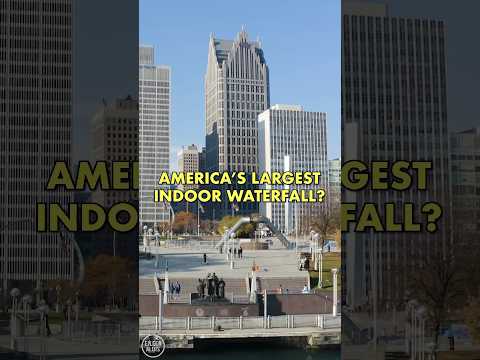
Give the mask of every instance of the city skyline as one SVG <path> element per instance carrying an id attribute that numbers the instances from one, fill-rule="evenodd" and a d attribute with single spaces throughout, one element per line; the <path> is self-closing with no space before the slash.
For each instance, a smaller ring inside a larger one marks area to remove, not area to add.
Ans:
<path id="1" fill-rule="evenodd" d="M 173 171 L 177 168 L 177 155 L 182 146 L 195 143 L 200 147 L 205 145 L 204 136 L 205 132 L 204 123 L 205 112 L 204 103 L 204 76 L 207 65 L 205 53 L 209 38 L 213 34 L 214 38 L 228 39 L 239 32 L 243 25 L 252 41 L 260 40 L 261 45 L 268 57 L 267 61 L 272 75 L 270 80 L 271 94 L 271 104 L 283 103 L 302 104 L 306 110 L 320 109 L 328 114 L 327 132 L 329 137 L 329 158 L 340 157 L 340 49 L 340 4 L 331 0 L 320 6 L 312 1 L 300 10 L 291 1 L 273 8 L 260 4 L 252 5 L 257 11 L 237 13 L 225 11 L 224 7 L 209 6 L 194 4 L 187 8 L 174 4 L 167 4 L 169 9 L 147 0 L 140 2 L 140 43 L 154 46 L 157 53 L 157 63 L 170 66 L 172 70 L 172 101 L 170 166 Z M 180 11 L 186 22 L 192 23 L 190 27 L 180 27 L 172 22 L 173 14 Z M 158 12 L 168 10 L 171 15 L 161 22 L 156 21 Z M 290 16 L 303 17 L 304 21 L 296 21 L 291 24 L 287 21 Z M 207 22 L 198 20 L 207 12 L 212 21 Z M 183 131 L 187 126 L 192 130 L 187 133 Z"/>

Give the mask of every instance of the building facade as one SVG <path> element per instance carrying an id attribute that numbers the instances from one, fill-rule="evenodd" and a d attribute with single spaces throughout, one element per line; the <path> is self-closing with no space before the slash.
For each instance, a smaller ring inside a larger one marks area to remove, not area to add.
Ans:
<path id="1" fill-rule="evenodd" d="M 73 280 L 75 276 L 73 244 L 64 233 L 36 233 L 36 203 L 58 203 L 64 208 L 72 199 L 71 194 L 63 190 L 46 191 L 45 186 L 56 160 L 70 162 L 71 154 L 72 103 L 72 2 L 68 0 L 39 1 L 34 2 L 20 1 L 0 1 L 1 22 L 0 49 L 0 140 L 1 157 L 0 166 L 0 267 L 3 295 L 7 294 L 12 285 L 22 288 L 21 282 L 31 289 L 43 285 L 46 280 Z"/>
<path id="2" fill-rule="evenodd" d="M 249 41 L 246 31 L 242 29 L 235 40 L 227 40 L 217 39 L 212 35 L 209 42 L 208 63 L 205 78 L 206 153 L 206 165 L 208 171 L 242 171 L 249 173 L 257 170 L 257 115 L 269 107 L 269 73 L 260 41 Z M 239 213 L 251 213 L 257 210 L 255 204 L 237 204 Z M 224 201 L 217 210 L 216 216 L 222 216 L 230 213 L 232 205 Z"/>
<path id="3" fill-rule="evenodd" d="M 427 191 L 419 191 L 412 188 L 406 191 L 373 191 L 368 188 L 356 193 L 346 193 L 341 201 L 354 202 L 361 206 L 364 202 L 375 202 L 381 210 L 385 202 L 421 204 L 428 201 L 434 201 L 443 205 L 443 214 L 438 223 L 439 229 L 434 235 L 426 232 L 414 233 L 344 233 L 342 250 L 346 253 L 342 263 L 342 283 L 346 282 L 344 302 L 353 307 L 367 303 L 375 308 L 387 308 L 403 300 L 408 289 L 409 272 L 414 270 L 417 263 L 431 254 L 445 252 L 450 244 L 449 195 L 450 191 L 449 172 L 445 54 L 445 27 L 442 20 L 390 17 L 386 5 L 376 4 L 369 6 L 350 4 L 343 9 L 342 30 L 342 161 L 359 160 L 368 163 L 373 160 L 394 161 L 401 159 L 432 161 L 432 170 L 427 180 L 429 185 Z M 418 206 L 415 216 L 421 216 Z"/>
<path id="4" fill-rule="evenodd" d="M 199 153 L 198 149 L 196 145 L 192 144 L 193 145 L 184 146 L 178 155 L 178 164 L 179 172 L 199 172 Z M 198 185 L 179 185 L 179 188 L 184 189 L 182 190 L 194 189 L 198 188 Z"/>
<path id="5" fill-rule="evenodd" d="M 457 132 L 451 134 L 451 156 L 452 178 L 452 212 L 454 223 L 455 242 L 469 246 L 476 243 L 480 229 L 480 189 L 478 186 L 480 178 L 480 128 L 474 128 L 468 130 Z"/>
<path id="6" fill-rule="evenodd" d="M 110 104 L 105 101 L 93 116 L 92 121 L 92 147 L 93 157 L 95 161 L 106 161 L 110 169 L 112 161 L 128 161 L 132 163 L 138 161 L 138 101 L 129 96 L 124 99 L 117 99 Z M 129 190 L 102 190 L 93 191 L 92 197 L 93 201 L 107 208 L 117 203 L 122 202 L 138 203 L 138 191 L 133 189 Z"/>
<path id="7" fill-rule="evenodd" d="M 323 182 L 319 185 L 290 186 L 290 188 L 317 190 L 321 188 L 326 189 L 328 168 L 327 153 L 326 113 L 305 111 L 301 106 L 291 105 L 275 105 L 258 116 L 258 138 L 259 144 L 258 148 L 259 172 L 286 172 L 319 171 L 326 176 L 322 178 Z M 285 234 L 289 234 L 304 227 L 303 222 L 315 214 L 315 207 L 326 206 L 326 204 L 264 203 L 260 203 L 260 213 L 269 218 L 278 229 Z M 277 186 L 266 186 L 266 188 L 284 188 Z"/>
<path id="8" fill-rule="evenodd" d="M 158 189 L 158 181 L 162 172 L 169 172 L 170 142 L 171 79 L 171 68 L 163 65 L 155 65 L 154 48 L 150 46 L 141 46 L 139 50 L 139 174 L 140 178 L 139 185 L 139 220 L 141 228 L 145 225 L 152 228 L 160 223 L 168 222 L 170 214 L 165 204 L 156 204 L 153 200 L 154 189 Z"/>
<path id="9" fill-rule="evenodd" d="M 327 192 L 329 208 L 332 210 L 340 208 L 341 200 L 341 159 L 333 159 L 328 161 L 328 187 Z"/>

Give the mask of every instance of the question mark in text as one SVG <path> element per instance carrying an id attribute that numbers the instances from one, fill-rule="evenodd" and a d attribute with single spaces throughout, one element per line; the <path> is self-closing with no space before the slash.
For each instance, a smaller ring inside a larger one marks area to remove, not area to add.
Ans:
<path id="1" fill-rule="evenodd" d="M 325 192 L 323 189 L 319 189 L 321 190 L 317 190 L 318 200 L 318 202 L 323 202 L 323 198 L 324 198 L 326 193 Z"/>
<path id="2" fill-rule="evenodd" d="M 422 206 L 422 212 L 427 214 L 427 231 L 430 232 L 434 232 L 437 230 L 437 226 L 436 222 L 442 215 L 442 209 L 439 204 L 431 202 L 432 203 L 427 203 Z"/>

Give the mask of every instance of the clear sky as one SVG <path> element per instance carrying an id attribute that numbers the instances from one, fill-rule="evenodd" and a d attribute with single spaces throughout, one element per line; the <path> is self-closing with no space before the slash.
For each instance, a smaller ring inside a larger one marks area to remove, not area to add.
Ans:
<path id="1" fill-rule="evenodd" d="M 266 1 L 224 1 L 212 0 L 204 1 L 140 0 L 140 43 L 155 46 L 156 63 L 168 65 L 172 67 L 172 119 L 171 162 L 173 170 L 177 168 L 177 154 L 182 145 L 192 144 L 205 145 L 204 118 L 204 76 L 207 61 L 209 34 L 213 33 L 218 38 L 233 39 L 244 25 L 251 39 L 260 38 L 270 73 L 270 104 L 302 104 L 306 110 L 327 112 L 328 158 L 332 159 L 340 156 L 341 139 L 340 134 L 340 63 L 341 49 L 340 0 Z"/>

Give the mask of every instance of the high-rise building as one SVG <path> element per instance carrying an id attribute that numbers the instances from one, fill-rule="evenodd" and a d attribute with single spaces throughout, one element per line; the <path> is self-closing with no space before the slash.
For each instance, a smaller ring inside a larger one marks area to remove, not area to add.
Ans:
<path id="1" fill-rule="evenodd" d="M 71 194 L 63 190 L 46 191 L 45 187 L 55 161 L 71 161 L 72 96 L 72 0 L 40 1 L 1 1 L 0 6 L 2 35 L 0 42 L 0 148 L 1 152 L 0 171 L 0 267 L 3 295 L 10 290 L 13 281 L 17 287 L 23 282 L 29 289 L 42 285 L 45 280 L 73 280 L 75 276 L 73 244 L 68 235 L 50 232 L 36 233 L 36 203 L 59 203 L 64 209 L 72 199 Z"/>
<path id="2" fill-rule="evenodd" d="M 457 132 L 451 134 L 451 156 L 452 178 L 452 214 L 454 225 L 455 241 L 467 246 L 469 246 L 476 243 L 480 229 L 480 188 L 478 187 L 480 172 L 480 128 L 475 128 Z"/>
<path id="3" fill-rule="evenodd" d="M 344 233 L 342 283 L 346 283 L 345 301 L 350 307 L 368 303 L 375 308 L 389 306 L 403 300 L 407 291 L 410 271 L 414 271 L 418 262 L 435 253 L 445 253 L 450 243 L 449 195 L 450 191 L 449 175 L 445 51 L 445 27 L 443 21 L 431 19 L 390 17 L 385 6 L 348 3 L 343 5 L 342 42 L 342 161 L 356 159 L 368 163 L 374 160 L 392 161 L 403 160 L 414 160 L 433 161 L 432 169 L 427 179 L 428 187 L 427 191 L 419 191 L 413 188 L 405 191 L 373 191 L 368 188 L 356 193 L 346 192 L 342 201 L 355 202 L 361 207 L 364 202 L 375 202 L 380 210 L 386 202 L 401 204 L 408 202 L 416 204 L 416 216 L 421 216 L 419 208 L 422 203 L 434 201 L 443 205 L 443 215 L 437 224 L 439 229 L 434 235 L 426 232 L 414 233 Z"/>
<path id="4" fill-rule="evenodd" d="M 204 147 L 203 146 L 201 152 L 199 152 L 199 171 L 201 172 L 205 172 L 207 167 L 206 166 L 206 148 Z"/>
<path id="5" fill-rule="evenodd" d="M 179 172 L 199 172 L 199 154 L 197 146 L 193 143 L 192 145 L 184 146 L 180 152 L 178 156 L 178 164 Z M 180 185 L 179 187 L 184 190 L 193 189 L 198 188 L 198 185 Z"/>
<path id="6" fill-rule="evenodd" d="M 92 149 L 94 161 L 105 161 L 110 164 L 114 161 L 125 161 L 134 162 L 138 161 L 138 102 L 129 96 L 124 99 L 117 99 L 113 102 L 109 104 L 104 100 L 101 106 L 94 115 L 92 119 Z M 102 190 L 93 191 L 92 198 L 95 202 L 103 206 L 109 208 L 116 203 L 123 202 L 130 202 L 135 203 L 138 199 L 138 190 Z"/>
<path id="7" fill-rule="evenodd" d="M 306 185 L 290 186 L 291 189 L 317 190 L 321 188 L 326 189 L 328 169 L 327 154 L 326 113 L 305 111 L 301 106 L 293 105 L 275 105 L 258 116 L 258 150 L 259 172 L 282 172 L 289 171 L 293 172 L 318 171 L 325 175 L 322 179 L 322 184 L 316 185 Z M 275 203 L 260 203 L 260 213 L 269 218 L 272 222 L 282 233 L 289 234 L 295 230 L 299 231 L 303 227 L 302 220 L 314 215 L 316 208 L 327 205 L 319 203 L 313 204 Z M 283 188 L 283 186 L 273 186 L 267 185 L 266 188 Z"/>
<path id="8" fill-rule="evenodd" d="M 228 40 L 218 39 L 211 35 L 209 43 L 208 62 L 205 78 L 206 151 L 207 171 L 242 171 L 249 173 L 257 170 L 257 115 L 269 107 L 269 73 L 260 41 L 249 41 L 246 31 L 242 29 L 235 40 Z M 249 213 L 257 210 L 254 203 L 237 204 L 240 213 Z M 217 212 L 217 217 L 230 213 L 230 205 L 225 200 Z"/>
<path id="9" fill-rule="evenodd" d="M 341 159 L 333 159 L 328 161 L 328 186 L 327 193 L 329 208 L 332 209 L 339 209 L 341 201 Z"/>
<path id="10" fill-rule="evenodd" d="M 160 223 L 169 221 L 169 212 L 164 204 L 156 204 L 153 197 L 154 189 L 158 189 L 158 181 L 162 172 L 169 172 L 170 130 L 171 79 L 171 72 L 170 67 L 162 65 L 155 65 L 154 48 L 150 46 L 141 46 L 139 50 L 139 174 L 140 178 L 139 185 L 139 221 L 141 226 L 147 225 L 152 228 Z"/>

